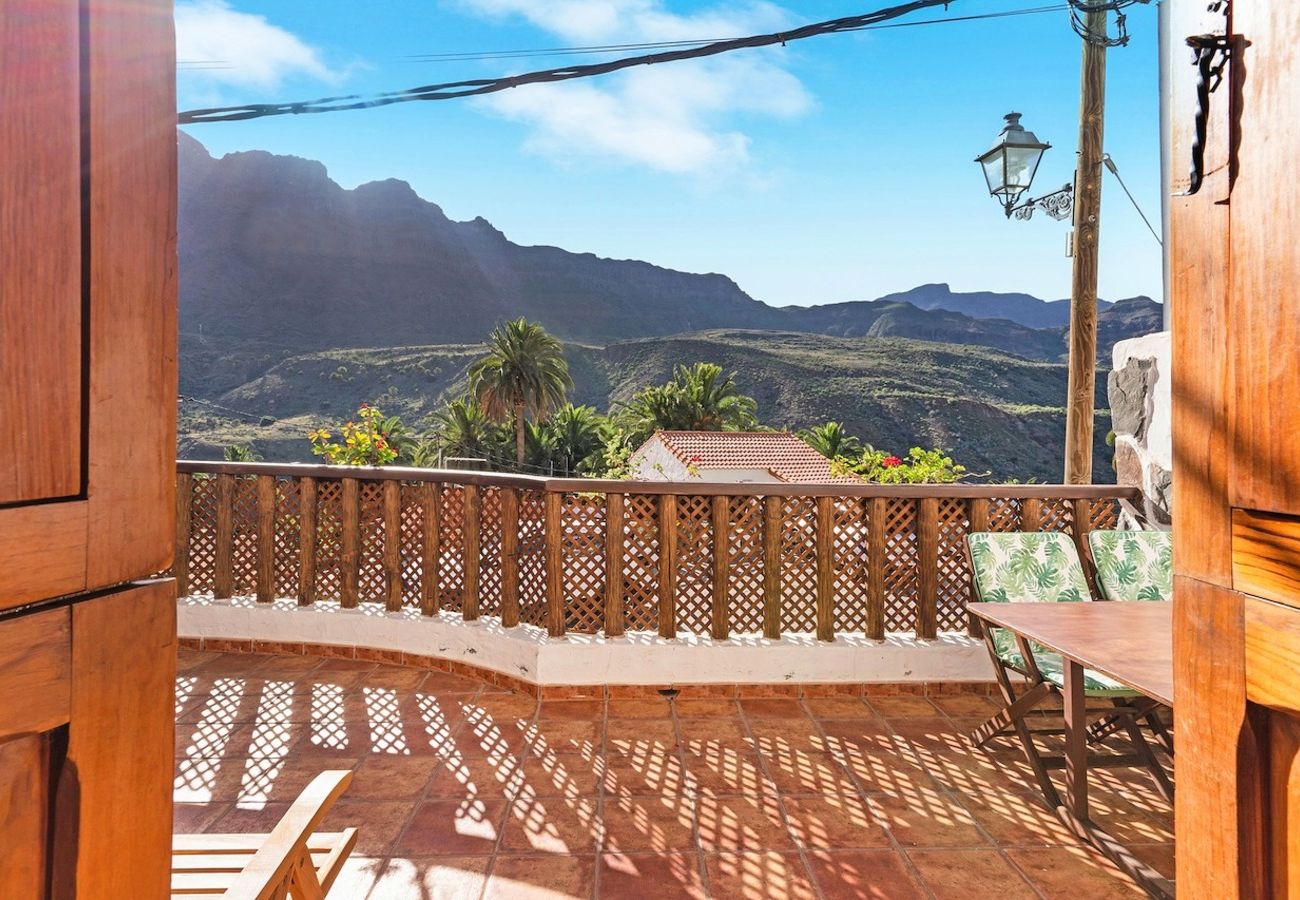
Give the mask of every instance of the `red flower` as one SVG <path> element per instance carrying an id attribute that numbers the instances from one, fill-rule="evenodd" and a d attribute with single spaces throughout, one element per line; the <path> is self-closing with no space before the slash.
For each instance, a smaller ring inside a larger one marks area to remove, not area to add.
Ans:
<path id="1" fill-rule="evenodd" d="M 698 463 L 702 461 L 702 457 L 698 455 L 693 455 L 695 456 L 690 457 L 689 462 L 692 463 Z"/>
<path id="2" fill-rule="evenodd" d="M 892 455 L 884 458 L 882 461 L 882 466 L 888 468 L 896 467 L 902 465 L 902 460 L 897 456 Z"/>

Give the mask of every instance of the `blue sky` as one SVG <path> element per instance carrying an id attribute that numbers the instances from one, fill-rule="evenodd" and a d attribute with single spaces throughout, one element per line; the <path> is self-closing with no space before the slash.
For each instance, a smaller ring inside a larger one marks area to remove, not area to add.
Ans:
<path id="1" fill-rule="evenodd" d="M 484 216 L 516 242 L 647 261 L 688 271 L 725 273 L 756 298 L 779 306 L 872 298 L 927 282 L 947 281 L 957 290 L 1023 291 L 1052 299 L 1069 295 L 1070 265 L 1064 254 L 1067 226 L 1040 215 L 1029 222 L 1007 221 L 986 191 L 974 157 L 990 145 L 1010 109 L 1023 112 L 1025 125 L 1055 146 L 1044 157 L 1033 193 L 1053 190 L 1070 179 L 1077 126 L 1080 43 L 1063 12 L 830 36 L 715 59 L 651 67 L 566 85 L 520 88 L 490 98 L 399 105 L 375 110 L 188 127 L 215 154 L 255 148 L 319 159 L 345 188 L 387 177 L 402 178 L 456 220 Z M 880 8 L 889 0 L 808 0 L 798 3 L 673 0 L 391 0 L 365 4 L 327 0 L 180 0 L 177 5 L 179 58 L 220 62 L 222 68 L 182 68 L 178 77 L 181 108 L 253 101 L 301 100 L 342 93 L 364 93 L 562 65 L 571 58 L 444 62 L 413 62 L 412 55 L 736 36 Z M 1109 52 L 1106 147 L 1149 217 L 1159 219 L 1156 13 L 1155 4 L 1130 8 L 1131 45 Z M 1100 296 L 1115 299 L 1142 293 L 1161 299 L 1160 250 L 1109 173 L 1104 186 Z M 1045 6 L 1051 0 L 953 0 L 948 16 Z M 913 20 L 945 16 L 941 7 L 909 16 Z"/>

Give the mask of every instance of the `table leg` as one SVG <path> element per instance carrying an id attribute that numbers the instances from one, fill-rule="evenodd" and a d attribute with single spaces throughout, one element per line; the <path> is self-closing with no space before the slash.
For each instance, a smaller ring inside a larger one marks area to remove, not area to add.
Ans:
<path id="1" fill-rule="evenodd" d="M 1064 658 L 1064 680 L 1063 699 L 1064 703 L 1066 806 L 1077 819 L 1086 822 L 1089 816 L 1088 803 L 1087 763 L 1086 702 L 1084 690 L 1084 667 L 1069 658 Z"/>

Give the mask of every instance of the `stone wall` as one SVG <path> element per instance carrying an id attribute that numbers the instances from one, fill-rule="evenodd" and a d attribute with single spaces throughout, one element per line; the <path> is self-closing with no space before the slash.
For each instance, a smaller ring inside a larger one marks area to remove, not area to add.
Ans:
<path id="1" fill-rule="evenodd" d="M 1143 514 L 1151 527 L 1168 528 L 1170 523 L 1172 454 L 1171 399 L 1171 345 L 1169 332 L 1160 332 L 1119 342 L 1113 347 L 1113 366 L 1107 381 L 1114 439 L 1114 461 L 1118 484 L 1141 487 L 1145 498 Z"/>

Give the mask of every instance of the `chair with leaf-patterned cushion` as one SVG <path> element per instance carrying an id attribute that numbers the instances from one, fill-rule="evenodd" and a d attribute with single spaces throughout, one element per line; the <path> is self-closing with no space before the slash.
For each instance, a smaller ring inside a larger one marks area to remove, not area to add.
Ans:
<path id="1" fill-rule="evenodd" d="M 967 547 L 976 599 L 983 602 L 1089 602 L 1093 598 L 1072 538 L 1060 532 L 980 532 L 967 535 Z M 1061 657 L 1007 630 L 989 626 L 984 628 L 984 638 L 1006 706 L 969 735 L 976 746 L 983 746 L 997 736 L 1015 734 L 1047 802 L 1052 807 L 1060 806 L 1060 798 L 1047 772 L 1064 766 L 1064 757 L 1040 752 L 1033 739 L 1033 734 L 1060 733 L 1060 728 L 1031 729 L 1025 717 L 1051 698 L 1058 697 L 1065 684 Z M 1133 745 L 1134 755 L 1090 754 L 1089 764 L 1104 767 L 1140 765 L 1150 771 L 1161 794 L 1172 799 L 1172 786 L 1137 724 L 1142 708 L 1130 704 L 1139 694 L 1102 674 L 1085 669 L 1084 681 L 1086 697 L 1109 699 L 1116 709 L 1108 711 L 1105 719 L 1125 729 Z M 1028 685 L 1017 694 L 1010 673 L 1022 675 Z"/>
<path id="2" fill-rule="evenodd" d="M 1172 551 L 1170 532 L 1147 531 L 1096 530 L 1088 533 L 1088 543 L 1095 569 L 1098 589 L 1102 599 L 1117 601 L 1148 601 L 1169 600 L 1172 596 Z"/>

